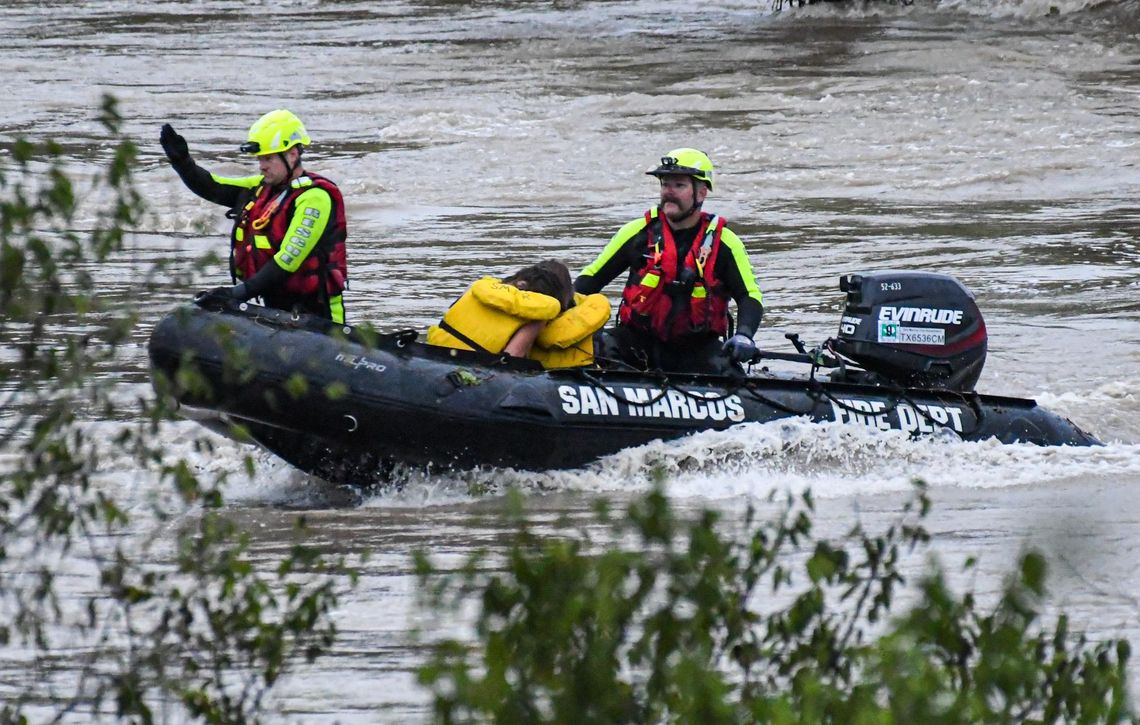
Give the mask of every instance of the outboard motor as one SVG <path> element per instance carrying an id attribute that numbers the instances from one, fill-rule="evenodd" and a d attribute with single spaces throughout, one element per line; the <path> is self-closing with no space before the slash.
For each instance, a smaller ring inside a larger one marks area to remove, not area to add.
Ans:
<path id="1" fill-rule="evenodd" d="M 982 371 L 987 351 L 987 334 L 985 324 L 972 293 L 953 277 L 934 273 L 901 271 L 845 275 L 840 280 L 840 289 L 847 295 L 837 339 L 830 340 L 831 350 L 873 373 L 903 386 L 972 391 Z"/>

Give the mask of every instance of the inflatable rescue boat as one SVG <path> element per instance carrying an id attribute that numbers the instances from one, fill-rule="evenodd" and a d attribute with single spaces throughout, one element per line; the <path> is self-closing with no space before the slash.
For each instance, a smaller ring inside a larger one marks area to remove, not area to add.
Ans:
<path id="1" fill-rule="evenodd" d="M 412 331 L 384 333 L 208 296 L 173 311 L 156 325 L 148 345 L 156 390 L 174 396 L 185 415 L 228 435 L 239 425 L 257 443 L 299 469 L 337 484 L 369 485 L 383 481 L 394 463 L 437 468 L 491 465 L 536 470 L 575 468 L 628 447 L 751 422 L 767 422 L 793 417 L 904 431 L 914 436 L 949 435 L 968 441 L 1084 446 L 1100 443 L 1073 423 L 1025 399 L 979 394 L 974 389 L 986 357 L 987 332 L 973 295 L 951 276 L 912 272 L 881 272 L 843 276 L 839 287 L 846 297 L 837 335 L 811 351 L 789 334 L 795 352 L 760 352 L 746 371 L 730 376 L 635 371 L 600 367 L 546 370 L 527 360 L 427 346 Z"/>

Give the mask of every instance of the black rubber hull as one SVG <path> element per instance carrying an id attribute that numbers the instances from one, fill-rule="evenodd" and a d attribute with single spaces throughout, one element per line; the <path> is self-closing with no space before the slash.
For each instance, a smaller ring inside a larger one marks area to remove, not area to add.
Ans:
<path id="1" fill-rule="evenodd" d="M 614 371 L 544 371 L 479 355 L 432 348 L 409 340 L 410 335 L 384 335 L 368 341 L 351 328 L 325 328 L 328 324 L 256 307 L 210 310 L 188 305 L 163 318 L 151 334 L 149 353 L 157 386 L 206 417 L 223 414 L 247 427 L 258 443 L 298 468 L 336 483 L 369 484 L 381 480 L 392 462 L 439 468 L 493 465 L 535 470 L 574 468 L 629 447 L 746 422 L 766 422 L 795 416 L 907 431 L 916 436 L 952 432 L 963 439 L 1055 445 L 1096 445 L 1098 441 L 1071 423 L 1028 400 L 943 391 L 907 390 L 787 377 L 656 376 Z M 168 387 L 181 366 L 198 371 L 198 384 Z"/>

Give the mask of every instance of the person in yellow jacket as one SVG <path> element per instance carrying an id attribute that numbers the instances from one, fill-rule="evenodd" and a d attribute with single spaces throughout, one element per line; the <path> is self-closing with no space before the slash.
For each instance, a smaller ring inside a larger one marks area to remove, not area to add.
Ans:
<path id="1" fill-rule="evenodd" d="M 602 294 L 587 295 L 574 293 L 575 304 L 544 326 L 538 335 L 528 357 L 539 362 L 547 369 L 586 366 L 594 363 L 593 335 L 610 320 L 612 309 L 610 301 Z"/>
<path id="2" fill-rule="evenodd" d="M 610 304 L 603 295 L 574 295 L 568 269 L 560 261 L 548 260 L 523 269 L 503 280 L 487 277 L 478 280 L 453 304 L 438 324 L 428 329 L 427 343 L 431 345 L 532 358 L 548 368 L 587 365 L 593 362 L 592 334 L 609 320 Z"/>

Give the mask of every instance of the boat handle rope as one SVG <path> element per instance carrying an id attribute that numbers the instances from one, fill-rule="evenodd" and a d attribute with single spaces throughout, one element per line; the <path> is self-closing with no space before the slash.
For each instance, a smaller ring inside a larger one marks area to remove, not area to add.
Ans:
<path id="1" fill-rule="evenodd" d="M 957 432 L 947 424 L 934 419 L 918 402 L 901 389 L 891 391 L 898 396 L 894 403 L 889 409 L 895 410 L 902 401 L 909 404 L 913 410 L 933 426 L 939 428 L 948 429 L 958 434 L 960 438 L 971 436 L 982 428 L 982 423 L 985 413 L 978 403 L 978 397 L 976 393 L 971 397 L 959 395 L 960 399 L 971 408 L 975 416 L 976 423 L 970 431 Z M 848 407 L 844 406 L 848 411 L 852 410 Z"/>
<path id="2" fill-rule="evenodd" d="M 725 400 L 743 388 L 747 391 L 750 397 L 771 407 L 791 414 L 804 415 L 811 411 L 799 411 L 788 407 L 774 400 L 768 399 L 750 388 L 747 384 L 734 386 L 728 389 L 726 393 L 722 395 L 711 397 L 687 390 L 674 383 L 666 376 L 660 376 L 657 381 L 661 388 L 660 393 L 651 399 L 644 401 L 623 400 L 623 402 L 634 408 L 640 408 L 652 406 L 665 397 L 669 390 L 675 390 L 688 398 L 702 402 L 716 402 Z M 578 374 L 593 387 L 603 391 L 608 395 L 615 398 L 613 391 L 601 381 L 584 370 L 580 370 Z"/>
<path id="3" fill-rule="evenodd" d="M 613 391 L 602 382 L 589 373 L 584 370 L 580 370 L 577 374 L 593 387 L 602 391 L 615 400 L 618 400 Z M 651 406 L 664 398 L 670 387 L 667 378 L 662 378 L 660 394 L 648 401 L 623 401 L 636 408 Z"/>
<path id="4" fill-rule="evenodd" d="M 746 384 L 733 389 L 733 392 L 742 389 L 746 392 L 751 399 L 778 410 L 795 415 L 806 415 L 811 412 L 811 408 L 803 411 L 797 410 L 759 393 L 750 384 Z M 816 400 L 817 396 L 813 395 L 813 391 L 809 390 L 809 396 Z M 814 401 L 812 406 L 814 409 Z"/>
<path id="5" fill-rule="evenodd" d="M 812 409 L 797 410 L 761 394 L 747 381 L 729 388 L 723 396 L 709 398 L 689 391 L 671 382 L 666 375 L 657 380 L 661 387 L 660 394 L 647 401 L 622 400 L 626 404 L 636 408 L 648 407 L 657 403 L 671 390 L 675 390 L 692 399 L 703 401 L 721 401 L 743 390 L 752 399 L 775 409 L 795 415 L 809 415 Z M 977 396 L 959 396 L 975 414 L 975 426 L 969 431 L 957 432 L 947 424 L 934 419 L 919 403 L 901 389 L 890 389 L 892 397 L 887 409 L 893 411 L 903 402 L 908 403 L 917 414 L 921 416 L 934 427 L 951 430 L 962 438 L 972 435 L 981 429 L 984 411 L 978 404 Z M 867 412 L 849 404 L 824 388 L 814 377 L 808 381 L 808 396 L 817 401 L 822 397 L 841 409 L 862 415 Z M 612 390 L 600 380 L 583 369 L 577 373 L 593 387 L 616 399 Z"/>
<path id="6" fill-rule="evenodd" d="M 970 436 L 978 432 L 982 427 L 982 421 L 985 415 L 985 411 L 980 405 L 978 401 L 978 395 L 974 392 L 971 396 L 961 395 L 958 396 L 963 402 L 969 406 L 974 413 L 976 424 L 970 431 L 962 431 L 959 435 L 962 437 Z M 929 422 L 944 428 L 948 426 L 934 419 L 911 398 L 904 393 L 900 396 L 907 402 L 921 415 Z"/>
<path id="7" fill-rule="evenodd" d="M 635 366 L 617 358 L 611 358 L 595 354 L 594 357 L 595 362 L 600 362 L 605 363 L 606 369 L 610 369 L 609 365 L 620 365 L 622 369 L 635 372 L 646 372 Z"/>
<path id="8" fill-rule="evenodd" d="M 691 399 L 703 402 L 714 402 L 723 401 L 735 393 L 738 388 L 733 388 L 723 395 L 710 397 L 687 390 L 674 383 L 666 376 L 660 376 L 656 380 L 661 389 L 659 394 L 651 399 L 644 401 L 621 400 L 631 407 L 639 408 L 652 406 L 664 398 L 670 390 L 674 390 Z M 599 380 L 584 370 L 581 370 L 577 373 L 593 387 L 605 392 L 609 396 L 617 399 L 612 390 Z"/>
<path id="9" fill-rule="evenodd" d="M 909 404 L 914 411 L 933 426 L 942 429 L 949 429 L 963 439 L 974 434 L 982 428 L 982 423 L 985 413 L 978 403 L 977 394 L 970 397 L 959 395 L 963 402 L 967 404 L 974 413 L 976 423 L 971 430 L 956 431 L 946 423 L 936 420 L 913 398 L 906 394 L 905 390 L 900 388 L 894 388 L 890 390 L 893 401 L 886 410 L 892 411 L 897 409 L 900 403 L 905 402 Z M 827 398 L 832 404 L 848 412 L 865 415 L 868 411 L 858 409 L 837 398 L 830 392 L 826 390 L 820 390 L 823 396 Z"/>
<path id="10" fill-rule="evenodd" d="M 271 329 L 279 329 L 287 325 L 286 321 L 277 317 L 276 315 L 272 316 L 265 315 L 264 313 L 256 313 L 250 318 L 254 324 L 260 327 Z M 244 307 L 248 303 L 242 303 Z"/>

